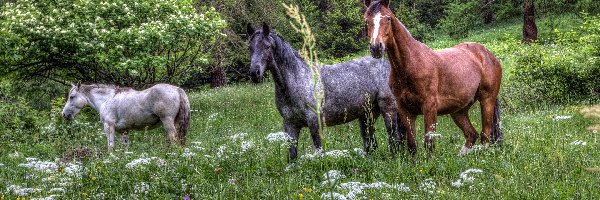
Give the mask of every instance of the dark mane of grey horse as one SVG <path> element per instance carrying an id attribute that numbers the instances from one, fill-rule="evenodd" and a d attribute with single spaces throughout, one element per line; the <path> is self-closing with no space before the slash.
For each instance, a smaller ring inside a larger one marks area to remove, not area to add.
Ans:
<path id="1" fill-rule="evenodd" d="M 125 87 L 109 84 L 91 84 L 87 85 L 81 85 L 80 90 L 83 92 L 88 92 L 94 89 L 98 88 L 99 89 L 105 89 L 103 88 L 110 89 L 114 89 L 116 94 L 132 90 L 133 89 L 129 87 Z M 71 88 L 74 89 L 76 88 Z"/>
<path id="2" fill-rule="evenodd" d="M 376 147 L 374 135 L 374 121 L 379 115 L 384 114 L 391 149 L 398 147 L 399 137 L 395 129 L 403 128 L 398 126 L 395 101 L 387 83 L 390 70 L 390 62 L 380 59 L 374 59 L 370 55 L 347 62 L 331 65 L 324 65 L 321 69 L 322 88 L 317 84 L 317 90 L 322 90 L 325 95 L 321 111 L 321 116 L 326 126 L 342 124 L 359 119 L 364 148 L 368 152 L 371 147 Z M 318 127 L 316 113 L 314 112 L 315 104 L 313 93 L 315 89 L 310 70 L 308 65 L 295 49 L 280 36 L 272 31 L 267 35 L 263 34 L 264 29 L 255 31 L 249 39 L 250 49 L 256 51 L 252 53 L 251 74 L 256 75 L 257 69 L 263 64 L 267 65 L 264 70 L 271 72 L 275 85 L 275 99 L 277 107 L 284 120 L 285 131 L 291 136 L 293 144 L 290 148 L 290 158 L 294 159 L 296 155 L 296 146 L 299 130 L 303 127 L 309 127 L 316 149 L 320 148 L 320 137 L 317 131 Z M 264 48 L 265 43 L 269 43 L 270 49 Z M 263 58 L 266 56 L 271 54 L 271 58 Z M 263 73 L 260 69 L 257 73 Z"/>

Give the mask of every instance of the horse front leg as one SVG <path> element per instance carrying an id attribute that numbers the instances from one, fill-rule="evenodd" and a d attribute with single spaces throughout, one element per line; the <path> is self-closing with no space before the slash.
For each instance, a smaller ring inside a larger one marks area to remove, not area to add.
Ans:
<path id="1" fill-rule="evenodd" d="M 429 158 L 433 157 L 432 156 L 433 151 L 435 148 L 435 140 L 433 136 L 431 135 L 436 133 L 437 119 L 437 102 L 435 98 L 428 98 L 424 104 L 423 103 L 422 111 L 424 115 L 425 127 L 424 143 L 429 152 Z"/>
<path id="2" fill-rule="evenodd" d="M 288 122 L 284 122 L 284 130 L 288 135 L 290 139 L 288 141 L 290 145 L 289 147 L 288 162 L 290 162 L 296 159 L 297 157 L 297 147 L 300 128 L 300 127 L 294 124 Z"/>
<path id="3" fill-rule="evenodd" d="M 107 137 L 108 147 L 108 152 L 112 152 L 114 148 L 114 134 L 115 130 L 114 125 L 113 123 L 105 122 L 104 124 L 103 122 L 104 130 L 104 131 Z"/>
<path id="4" fill-rule="evenodd" d="M 314 117 L 309 117 L 307 121 L 308 123 L 308 128 L 310 129 L 311 137 L 312 138 L 315 150 L 315 153 L 321 153 L 322 151 L 322 146 L 320 134 L 320 124 L 319 124 L 316 116 L 312 116 Z"/>

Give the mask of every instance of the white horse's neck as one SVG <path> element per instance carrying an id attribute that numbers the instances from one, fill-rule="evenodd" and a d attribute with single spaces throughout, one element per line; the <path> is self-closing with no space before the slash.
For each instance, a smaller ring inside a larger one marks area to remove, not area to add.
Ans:
<path id="1" fill-rule="evenodd" d="M 88 102 L 96 111 L 100 112 L 105 103 L 106 102 L 114 97 L 116 93 L 115 89 L 109 88 L 94 88 L 89 91 L 85 96 L 87 97 L 88 101 Z"/>

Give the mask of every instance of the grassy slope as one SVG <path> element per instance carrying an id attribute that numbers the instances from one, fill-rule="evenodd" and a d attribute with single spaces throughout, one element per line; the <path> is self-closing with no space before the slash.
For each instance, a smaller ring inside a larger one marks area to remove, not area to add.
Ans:
<path id="1" fill-rule="evenodd" d="M 58 170 L 49 173 L 33 171 L 19 165 L 29 157 L 52 161 L 63 154 L 62 149 L 81 147 L 105 151 L 105 139 L 99 130 L 77 133 L 75 138 L 66 138 L 58 142 L 34 144 L 0 142 L 0 196 L 10 199 L 17 197 L 6 188 L 12 185 L 41 189 L 26 197 L 45 197 L 56 193 L 67 199 L 78 198 L 146 198 L 173 199 L 189 195 L 194 199 L 278 199 L 299 198 L 299 194 L 310 199 L 318 199 L 322 193 L 337 192 L 345 195 L 349 191 L 329 186 L 320 187 L 324 174 L 330 170 L 340 170 L 346 177 L 337 183 L 359 181 L 365 183 L 381 181 L 391 184 L 405 183 L 410 189 L 410 193 L 391 189 L 364 189 L 365 196 L 375 199 L 437 198 L 444 199 L 488 199 L 586 198 L 591 199 L 600 197 L 600 175 L 596 171 L 600 165 L 600 152 L 597 134 L 583 130 L 590 123 L 578 114 L 579 106 L 558 106 L 540 110 L 524 110 L 503 114 L 502 123 L 506 141 L 503 147 L 487 149 L 462 157 L 456 155 L 463 142 L 463 135 L 447 116 L 439 118 L 438 130 L 441 135 L 433 159 L 426 161 L 421 138 L 419 140 L 419 163 L 412 164 L 405 154 L 395 158 L 389 155 L 383 123 L 379 120 L 377 133 L 380 147 L 370 156 L 363 158 L 351 150 L 361 147 L 358 124 L 354 123 L 327 128 L 323 137 L 325 150 L 349 150 L 350 154 L 341 158 L 326 157 L 319 160 L 301 160 L 291 166 L 286 162 L 287 148 L 281 143 L 269 143 L 266 139 L 267 134 L 282 131 L 281 119 L 274 105 L 273 83 L 269 82 L 260 85 L 242 84 L 221 89 L 190 92 L 193 114 L 188 140 L 190 151 L 197 154 L 189 159 L 184 156 L 185 149 L 165 146 L 162 130 L 133 132 L 128 154 L 121 146 L 112 156 L 90 157 L 79 164 L 84 168 L 80 176 L 69 175 L 66 164 L 61 164 Z M 520 30 L 518 23 L 478 31 L 468 40 L 481 41 L 497 40 L 507 33 L 518 36 Z M 470 168 L 481 169 L 482 173 L 476 173 L 474 182 L 458 188 L 452 186 L 462 172 Z M 305 128 L 301 134 L 299 149 L 300 156 L 313 151 L 308 132 Z M 126 164 L 141 157 L 156 157 L 150 164 L 128 169 Z M 429 178 L 437 185 L 432 194 L 419 188 Z M 453 39 L 430 43 L 434 48 L 449 46 Z M 471 115 L 475 126 L 480 127 L 478 108 L 474 108 Z M 242 153 L 241 141 L 252 141 L 255 146 Z M 233 140 L 229 136 L 247 132 L 245 139 Z M 571 119 L 555 121 L 554 116 L 571 115 Z M 417 126 L 419 130 L 418 139 L 422 137 L 422 121 L 420 117 Z M 54 187 L 63 187 L 67 192 L 48 192 Z M 571 145 L 576 140 L 585 141 L 587 145 Z M 143 182 L 149 186 L 149 190 L 139 189 Z M 222 146 L 226 146 L 221 157 L 217 153 Z M 92 123 L 90 130 L 99 128 L 98 123 Z M 60 186 L 60 182 L 70 182 L 70 185 Z M 506 69 L 512 67 L 504 63 Z"/>

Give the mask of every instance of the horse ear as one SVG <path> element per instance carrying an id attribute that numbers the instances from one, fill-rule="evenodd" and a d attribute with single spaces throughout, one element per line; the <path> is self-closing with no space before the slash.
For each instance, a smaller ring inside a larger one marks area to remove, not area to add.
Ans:
<path id="1" fill-rule="evenodd" d="M 380 3 L 386 7 L 390 8 L 389 7 L 390 1 L 388 0 L 381 0 Z"/>
<path id="2" fill-rule="evenodd" d="M 269 35 L 270 33 L 270 28 L 268 24 L 264 22 L 263 21 L 262 30 L 264 35 Z"/>
<path id="3" fill-rule="evenodd" d="M 255 31 L 255 30 L 250 23 L 247 23 L 246 29 L 247 27 L 247 32 L 248 36 L 251 36 Z"/>
<path id="4" fill-rule="evenodd" d="M 79 81 L 77 84 L 77 89 L 79 89 L 81 85 L 81 83 Z"/>
<path id="5" fill-rule="evenodd" d="M 370 6 L 371 2 L 371 0 L 363 0 L 365 6 L 368 7 Z"/>

